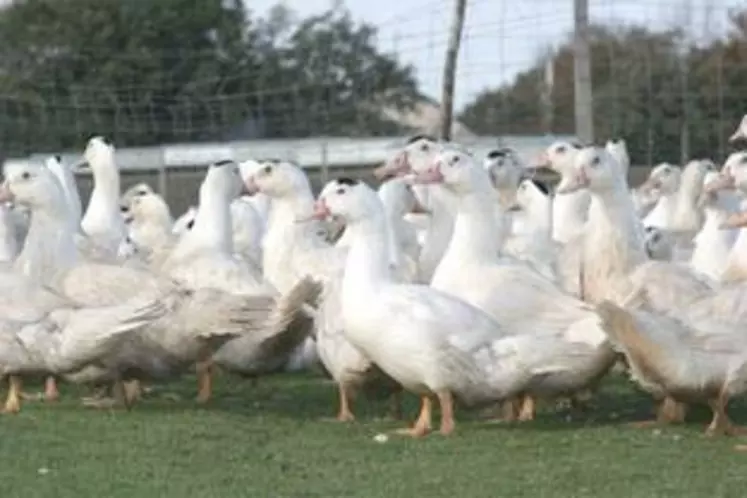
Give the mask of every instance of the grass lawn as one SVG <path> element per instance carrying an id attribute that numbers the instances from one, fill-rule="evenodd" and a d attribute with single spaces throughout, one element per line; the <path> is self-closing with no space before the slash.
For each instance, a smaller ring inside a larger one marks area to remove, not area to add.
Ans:
<path id="1" fill-rule="evenodd" d="M 397 423 L 383 420 L 386 402 L 357 401 L 358 423 L 343 425 L 322 419 L 334 414 L 336 394 L 330 382 L 311 376 L 282 376 L 261 380 L 257 386 L 222 375 L 216 382 L 215 400 L 206 408 L 194 404 L 195 383 L 190 380 L 159 387 L 131 412 L 95 411 L 80 407 L 75 388 L 63 387 L 63 401 L 55 406 L 28 401 L 20 415 L 0 417 L 0 498 L 137 497 L 471 497 L 741 497 L 747 493 L 747 454 L 733 451 L 737 438 L 707 439 L 702 433 L 709 416 L 705 410 L 695 412 L 688 426 L 660 430 L 627 428 L 622 422 L 645 418 L 650 412 L 651 401 L 620 379 L 606 381 L 588 414 L 571 421 L 568 413 L 542 410 L 537 421 L 519 426 L 483 423 L 458 411 L 457 434 L 447 439 L 436 433 L 419 442 L 392 436 L 386 444 L 373 441 L 375 434 L 398 427 Z M 735 420 L 747 423 L 747 405 L 732 407 Z M 407 410 L 414 417 L 417 400 L 409 396 Z"/>

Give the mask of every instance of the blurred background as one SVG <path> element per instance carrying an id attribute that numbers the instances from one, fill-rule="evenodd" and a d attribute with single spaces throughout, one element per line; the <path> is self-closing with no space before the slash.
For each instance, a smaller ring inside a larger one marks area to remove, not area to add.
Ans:
<path id="1" fill-rule="evenodd" d="M 125 185 L 145 180 L 161 190 L 177 210 L 193 202 L 202 167 L 214 160 L 271 157 L 294 159 L 315 172 L 315 184 L 339 172 L 362 176 L 412 133 L 439 134 L 443 66 L 457 0 L 292 0 L 5 0 L 0 11 L 0 148 L 5 161 L 32 160 L 58 153 L 71 161 L 92 135 L 102 135 L 114 141 Z M 559 136 L 601 141 L 614 137 L 625 137 L 635 166 L 707 156 L 720 161 L 729 151 L 728 138 L 747 109 L 747 3 L 729 0 L 468 0 L 455 76 L 453 138 L 482 152 L 497 146 L 513 146 L 526 158 Z M 578 47 L 580 28 L 591 79 L 578 88 L 573 54 Z M 580 110 L 574 95 L 585 91 L 589 106 Z"/>

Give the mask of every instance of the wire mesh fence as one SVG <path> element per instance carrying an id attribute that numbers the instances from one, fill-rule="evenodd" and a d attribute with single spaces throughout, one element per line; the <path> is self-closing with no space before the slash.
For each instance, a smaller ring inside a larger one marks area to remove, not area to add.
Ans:
<path id="1" fill-rule="evenodd" d="M 292 12 L 282 8 L 252 11 L 239 0 L 164 0 L 157 2 L 121 2 L 117 0 L 18 0 L 0 12 L 0 142 L 6 157 L 81 149 L 92 134 L 106 135 L 119 147 L 173 143 L 329 136 L 361 137 L 403 135 L 417 131 L 434 133 L 439 123 L 438 101 L 452 0 L 433 0 L 408 3 L 386 0 L 378 7 L 357 2 L 325 12 Z M 589 0 L 594 126 L 597 140 L 621 136 L 627 139 L 634 163 L 680 162 L 692 157 L 723 158 L 729 149 L 726 138 L 747 107 L 747 6 L 735 0 Z M 457 75 L 456 139 L 475 135 L 574 135 L 573 51 L 570 42 L 573 29 L 573 0 L 469 0 Z"/>

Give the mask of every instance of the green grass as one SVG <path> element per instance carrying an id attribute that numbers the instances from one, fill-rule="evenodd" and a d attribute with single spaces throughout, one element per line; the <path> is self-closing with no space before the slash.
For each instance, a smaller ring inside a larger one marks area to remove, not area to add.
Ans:
<path id="1" fill-rule="evenodd" d="M 375 443 L 373 436 L 399 425 L 379 418 L 387 411 L 384 401 L 357 400 L 358 422 L 346 426 L 321 419 L 334 414 L 336 394 L 329 381 L 307 376 L 283 376 L 261 380 L 257 386 L 222 375 L 216 382 L 215 400 L 207 407 L 198 407 L 192 400 L 196 385 L 190 380 L 159 387 L 131 412 L 94 411 L 80 407 L 75 389 L 64 391 L 63 401 L 55 406 L 28 401 L 20 415 L 0 417 L 0 482 L 2 498 L 67 497 L 401 497 L 703 497 L 743 497 L 747 486 L 747 455 L 733 451 L 734 438 L 707 439 L 702 433 L 709 414 L 699 410 L 687 426 L 660 430 L 627 429 L 623 422 L 645 418 L 651 408 L 650 399 L 619 379 L 604 383 L 587 414 L 571 420 L 567 411 L 542 410 L 537 421 L 521 425 L 486 424 L 460 410 L 456 435 L 446 439 L 437 433 L 417 442 L 392 436 L 387 443 Z M 747 408 L 743 405 L 731 408 L 736 421 L 747 421 Z M 417 400 L 408 397 L 408 413 L 414 416 Z"/>

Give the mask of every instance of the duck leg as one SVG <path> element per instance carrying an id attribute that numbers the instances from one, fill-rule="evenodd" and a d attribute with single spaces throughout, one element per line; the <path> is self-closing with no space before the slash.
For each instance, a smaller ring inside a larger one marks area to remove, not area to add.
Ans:
<path id="1" fill-rule="evenodd" d="M 198 382 L 198 389 L 197 402 L 201 404 L 207 403 L 212 398 L 212 387 L 213 365 L 212 358 L 208 358 L 207 360 L 198 361 L 196 365 L 197 378 Z"/>
<path id="2" fill-rule="evenodd" d="M 117 408 L 125 407 L 129 408 L 126 398 L 124 384 L 122 380 L 117 379 L 109 386 L 107 386 L 107 391 L 111 389 L 111 397 L 105 391 L 104 396 L 83 398 L 82 402 L 85 407 L 102 410 L 111 410 Z"/>
<path id="3" fill-rule="evenodd" d="M 455 428 L 453 397 L 451 391 L 439 391 L 437 394 L 441 411 L 441 424 L 440 431 L 442 435 L 448 435 L 452 434 Z"/>
<path id="4" fill-rule="evenodd" d="M 686 405 L 677 401 L 670 397 L 665 397 L 660 406 L 658 418 L 664 422 L 669 423 L 684 423 L 686 412 Z"/>
<path id="5" fill-rule="evenodd" d="M 128 410 L 131 409 L 139 394 L 139 381 L 132 381 L 126 382 L 121 380 L 117 380 L 113 387 L 114 406 L 119 407 L 124 407 Z"/>
<path id="6" fill-rule="evenodd" d="M 428 434 L 432 429 L 432 400 L 428 394 L 421 395 L 421 409 L 418 417 L 413 427 L 409 428 L 396 430 L 395 433 L 405 435 L 416 438 L 422 437 Z"/>
<path id="7" fill-rule="evenodd" d="M 130 407 L 140 400 L 142 395 L 142 390 L 141 385 L 138 379 L 123 382 L 124 394 L 126 406 Z"/>
<path id="8" fill-rule="evenodd" d="M 340 382 L 338 385 L 339 399 L 339 411 L 336 419 L 341 422 L 351 422 L 355 420 L 355 417 L 351 410 L 350 403 L 352 395 L 352 391 L 349 385 L 344 382 Z"/>
<path id="9" fill-rule="evenodd" d="M 670 396 L 666 396 L 661 402 L 657 409 L 657 414 L 655 419 L 636 422 L 631 423 L 630 426 L 636 428 L 648 428 L 666 424 L 683 422 L 685 414 L 685 406 Z"/>
<path id="10" fill-rule="evenodd" d="M 9 375 L 9 389 L 5 404 L 2 410 L 2 413 L 10 414 L 14 414 L 19 412 L 21 408 L 21 398 L 22 382 L 21 377 L 14 375 Z"/>
<path id="11" fill-rule="evenodd" d="M 60 394 L 57 385 L 57 380 L 54 376 L 50 376 L 45 379 L 45 385 L 44 398 L 46 402 L 56 402 L 60 399 Z"/>
<path id="12" fill-rule="evenodd" d="M 530 395 L 524 395 L 518 417 L 518 421 L 530 421 L 535 419 L 536 409 L 536 403 L 534 397 Z"/>
<path id="13" fill-rule="evenodd" d="M 522 405 L 522 399 L 518 398 L 512 398 L 501 403 L 502 419 L 507 422 L 515 422 L 518 418 Z"/>
<path id="14" fill-rule="evenodd" d="M 726 412 L 726 407 L 728 403 L 728 397 L 722 394 L 718 399 L 707 401 L 713 413 L 713 418 L 706 430 L 706 435 L 710 437 L 718 435 L 741 435 L 747 433 L 747 429 L 742 427 L 737 426 L 731 421 Z"/>
<path id="15" fill-rule="evenodd" d="M 59 400 L 60 395 L 57 386 L 57 379 L 53 376 L 45 377 L 45 388 L 43 393 L 32 393 L 20 392 L 20 399 L 27 401 L 37 401 L 44 400 L 47 402 L 55 402 Z"/>

